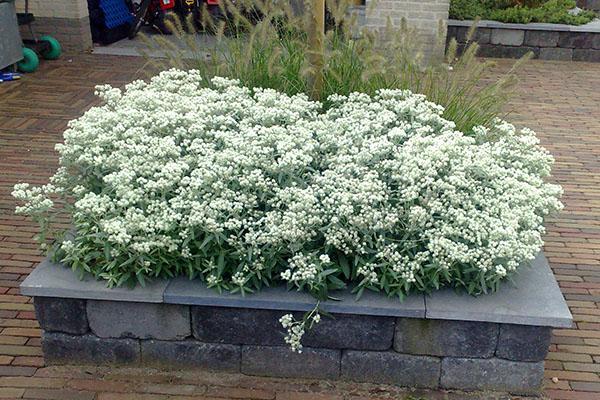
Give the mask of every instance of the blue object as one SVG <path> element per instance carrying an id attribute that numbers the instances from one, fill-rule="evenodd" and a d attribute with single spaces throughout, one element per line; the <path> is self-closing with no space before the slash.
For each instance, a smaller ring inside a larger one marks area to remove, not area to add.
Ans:
<path id="1" fill-rule="evenodd" d="M 104 16 L 105 24 L 107 28 L 111 29 L 124 24 L 131 24 L 133 21 L 133 17 L 130 12 L 125 3 L 124 0 L 100 0 L 99 5 L 103 12 Z"/>
<path id="2" fill-rule="evenodd" d="M 23 74 L 18 73 L 8 72 L 0 72 L 0 83 L 3 82 L 12 81 L 16 80 L 21 79 L 22 75 Z"/>
<path id="3" fill-rule="evenodd" d="M 8 72 L 0 72 L 0 80 L 5 81 L 20 79 L 22 75 L 23 74 L 18 73 Z"/>

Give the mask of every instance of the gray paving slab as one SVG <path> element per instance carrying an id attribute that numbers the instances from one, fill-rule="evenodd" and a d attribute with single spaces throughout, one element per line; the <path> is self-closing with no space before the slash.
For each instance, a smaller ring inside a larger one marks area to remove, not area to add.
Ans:
<path id="1" fill-rule="evenodd" d="M 144 287 L 138 286 L 132 289 L 126 287 L 108 288 L 105 281 L 99 281 L 89 274 L 80 279 L 75 272 L 61 264 L 53 263 L 47 258 L 30 273 L 21 285 L 21 294 L 29 296 L 74 298 L 87 299 L 139 302 L 159 303 L 163 301 L 163 293 L 168 283 L 168 280 L 160 280 L 148 281 Z"/>
<path id="2" fill-rule="evenodd" d="M 503 283 L 498 292 L 475 297 L 467 294 L 462 294 L 450 289 L 443 289 L 425 297 L 427 319 L 440 319 L 491 322 L 566 328 L 571 327 L 572 321 L 572 316 L 544 255 L 541 252 L 529 266 L 521 266 L 518 272 L 514 278 L 515 284 L 508 282 Z"/>
<path id="3" fill-rule="evenodd" d="M 224 293 L 220 294 L 215 290 L 207 288 L 205 284 L 199 280 L 190 280 L 184 277 L 180 277 L 172 280 L 165 292 L 164 297 L 166 303 L 211 306 L 252 308 L 277 310 L 306 311 L 313 309 L 317 300 L 308 293 L 293 291 L 289 291 L 284 287 L 263 288 L 260 292 L 243 296 L 236 294 Z M 379 293 L 365 291 L 360 299 L 356 302 L 355 297 L 349 290 L 331 293 L 338 300 L 330 300 L 321 303 L 320 307 L 327 312 L 337 313 L 418 318 L 424 318 L 425 314 L 424 296 L 417 294 L 409 296 L 402 302 L 395 298 L 389 298 Z"/>
<path id="4" fill-rule="evenodd" d="M 592 32 L 590 33 L 600 32 L 600 19 L 596 19 L 586 24 L 577 26 L 575 25 L 560 24 L 544 23 L 530 23 L 526 24 L 510 23 L 505 23 L 497 21 L 486 20 L 482 20 L 477 24 L 478 28 L 516 29 L 529 30 L 567 31 L 576 32 Z M 459 26 L 468 27 L 472 26 L 474 21 L 470 20 L 452 20 L 448 20 L 448 26 Z"/>

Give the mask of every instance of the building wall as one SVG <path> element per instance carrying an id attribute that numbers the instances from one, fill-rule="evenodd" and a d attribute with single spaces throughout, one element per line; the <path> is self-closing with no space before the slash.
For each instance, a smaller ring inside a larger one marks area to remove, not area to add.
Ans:
<path id="1" fill-rule="evenodd" d="M 449 4 L 450 0 L 366 0 L 365 27 L 373 29 L 384 29 L 389 19 L 394 26 L 398 26 L 404 17 L 411 27 L 415 28 L 417 32 L 417 36 L 421 43 L 421 51 L 427 55 L 432 55 L 435 48 L 438 56 L 443 55 L 446 32 L 446 28 L 440 29 L 440 21 L 446 22 L 448 18 Z M 436 48 L 436 43 L 439 44 Z"/>
<path id="2" fill-rule="evenodd" d="M 577 4 L 579 7 L 588 9 L 600 12 L 600 0 L 577 0 Z"/>
<path id="3" fill-rule="evenodd" d="M 47 34 L 56 38 L 64 49 L 68 51 L 85 51 L 91 49 L 92 43 L 87 2 L 87 0 L 30 0 L 29 4 L 30 12 L 34 14 L 36 18 L 34 25 L 34 30 L 37 35 L 43 35 Z M 21 27 L 21 31 L 24 38 L 29 38 L 31 35 L 26 27 Z M 22 12 L 24 8 L 24 1 L 19 0 L 16 2 L 18 11 Z"/>

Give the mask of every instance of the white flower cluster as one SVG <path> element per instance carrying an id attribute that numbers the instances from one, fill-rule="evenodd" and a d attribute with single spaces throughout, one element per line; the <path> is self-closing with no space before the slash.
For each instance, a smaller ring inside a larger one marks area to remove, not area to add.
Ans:
<path id="1" fill-rule="evenodd" d="M 284 338 L 285 343 L 288 344 L 292 352 L 302 353 L 303 346 L 301 342 L 303 336 L 306 331 L 312 329 L 314 325 L 319 323 L 321 321 L 321 317 L 319 313 L 319 304 L 318 302 L 314 309 L 309 312 L 300 320 L 296 320 L 292 314 L 286 314 L 281 317 L 279 321 L 283 328 L 286 329 L 286 335 Z"/>
<path id="2" fill-rule="evenodd" d="M 61 156 L 60 167 L 48 186 L 39 189 L 17 184 L 13 195 L 25 203 L 17 211 L 38 215 L 53 211 L 49 194 L 62 194 L 72 205 L 72 216 L 77 235 L 61 249 L 63 260 L 109 281 L 111 285 L 142 281 L 144 277 L 199 276 L 213 287 L 250 292 L 280 279 L 324 297 L 331 290 L 353 281 L 359 286 L 401 296 L 413 290 L 429 290 L 443 285 L 462 286 L 473 294 L 495 288 L 503 277 L 513 272 L 521 262 L 533 259 L 542 245 L 543 218 L 560 208 L 561 187 L 545 182 L 553 160 L 529 129 L 519 131 L 502 120 L 492 129 L 478 127 L 467 134 L 457 131 L 453 123 L 442 118 L 443 108 L 410 91 L 382 90 L 372 97 L 365 94 L 330 97 L 332 105 L 327 111 L 304 95 L 288 96 L 272 90 L 242 88 L 237 81 L 219 77 L 205 84 L 197 71 L 168 70 L 147 82 L 135 81 L 122 90 L 105 86 L 96 89 L 105 102 L 71 123 L 57 149 Z"/>

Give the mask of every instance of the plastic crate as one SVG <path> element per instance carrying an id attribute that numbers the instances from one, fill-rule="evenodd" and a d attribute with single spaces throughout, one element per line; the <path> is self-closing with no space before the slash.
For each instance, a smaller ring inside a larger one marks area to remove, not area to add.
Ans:
<path id="1" fill-rule="evenodd" d="M 111 29 L 116 27 L 127 23 L 131 24 L 133 20 L 133 16 L 131 14 L 124 1 L 125 0 L 100 0 L 99 4 L 104 14 L 105 24 L 107 28 Z"/>

